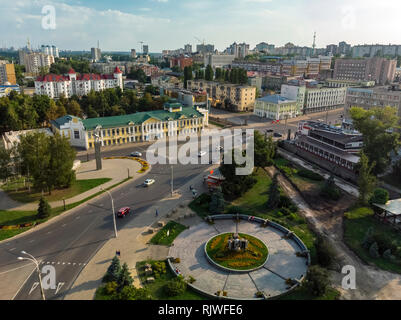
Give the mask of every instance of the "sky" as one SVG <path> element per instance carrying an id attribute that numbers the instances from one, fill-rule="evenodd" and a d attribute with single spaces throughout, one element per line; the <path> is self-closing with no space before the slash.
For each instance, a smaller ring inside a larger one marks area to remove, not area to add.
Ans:
<path id="1" fill-rule="evenodd" d="M 366 43 L 401 44 L 401 32 L 399 32 L 399 17 L 401 10 L 401 1 L 397 0 L 262 0 L 105 0 L 0 0 L 0 28 L 3 32 L 0 38 L 0 47 L 23 47 L 29 38 L 34 49 L 43 44 L 55 45 L 62 50 L 89 50 L 97 45 L 98 40 L 103 51 L 127 51 L 134 49 L 141 51 L 140 40 L 149 45 L 150 52 L 160 52 L 164 49 L 182 49 L 187 42 L 195 47 L 200 42 L 196 38 L 215 45 L 216 49 L 222 51 L 234 42 L 246 42 L 253 48 L 261 41 L 281 46 L 288 42 L 303 46 L 311 46 L 313 42 L 313 32 L 317 33 L 316 43 L 318 48 L 344 41 L 353 45 Z"/>

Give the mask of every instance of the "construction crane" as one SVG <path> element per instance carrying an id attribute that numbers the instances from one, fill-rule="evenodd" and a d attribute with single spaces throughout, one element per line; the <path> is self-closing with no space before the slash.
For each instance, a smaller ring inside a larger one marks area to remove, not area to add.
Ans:
<path id="1" fill-rule="evenodd" d="M 205 38 L 203 41 L 198 38 L 194 36 L 194 38 L 204 45 L 205 45 Z"/>

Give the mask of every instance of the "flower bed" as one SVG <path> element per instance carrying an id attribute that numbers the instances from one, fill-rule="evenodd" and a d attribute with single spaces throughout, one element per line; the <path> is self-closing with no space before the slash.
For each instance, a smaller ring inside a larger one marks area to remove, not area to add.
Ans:
<path id="1" fill-rule="evenodd" d="M 137 173 L 143 173 L 150 169 L 148 168 L 150 167 L 148 162 L 142 159 L 137 157 L 125 156 L 114 156 L 112 157 L 105 157 L 104 160 L 122 159 L 133 160 L 139 162 L 141 165 L 142 166 L 140 170 L 137 171 Z"/>

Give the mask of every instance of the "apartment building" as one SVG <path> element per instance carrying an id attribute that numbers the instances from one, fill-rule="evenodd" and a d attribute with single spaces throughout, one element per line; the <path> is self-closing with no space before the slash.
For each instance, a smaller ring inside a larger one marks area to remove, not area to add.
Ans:
<path id="1" fill-rule="evenodd" d="M 239 85 L 227 83 L 222 83 L 209 81 L 199 80 L 191 80 L 187 82 L 187 88 L 190 90 L 197 90 L 206 91 L 209 96 L 212 100 L 212 106 L 220 106 L 226 109 L 232 110 L 237 112 L 248 111 L 253 111 L 254 106 L 256 97 L 256 88 L 251 86 Z"/>
<path id="2" fill-rule="evenodd" d="M 332 88 L 308 84 L 304 81 L 297 84 L 290 83 L 281 86 L 281 96 L 285 97 L 292 100 L 296 100 L 301 113 L 306 114 L 318 112 L 344 107 L 345 103 L 347 89 L 346 87 Z"/>
<path id="3" fill-rule="evenodd" d="M 282 73 L 282 67 L 281 63 L 273 62 L 268 62 L 244 61 L 245 60 L 237 61 L 237 60 L 232 62 L 232 67 L 235 68 L 241 68 L 250 71 L 265 73 L 280 74 Z"/>
<path id="4" fill-rule="evenodd" d="M 100 134 L 100 141 L 102 146 L 113 146 L 146 141 L 151 141 L 168 137 L 185 136 L 199 132 L 208 125 L 208 113 L 207 109 L 184 107 L 181 104 L 174 101 L 170 101 L 164 105 L 164 110 L 151 111 L 119 116 L 97 118 L 83 119 L 68 115 L 51 121 L 52 131 L 57 132 L 69 138 L 70 142 L 72 146 L 88 150 L 94 148 L 95 136 L 96 131 Z"/>
<path id="5" fill-rule="evenodd" d="M 56 57 L 54 58 L 59 58 L 59 50 L 56 46 L 52 45 L 53 46 L 47 45 L 42 45 L 41 48 L 41 52 L 47 55 L 50 55 Z"/>
<path id="6" fill-rule="evenodd" d="M 388 84 L 394 81 L 396 68 L 397 64 L 397 60 L 389 60 L 384 58 L 374 57 L 376 58 L 354 59 L 337 59 L 335 63 L 333 78 L 341 80 L 368 81 L 374 81 L 378 84 Z"/>
<path id="7" fill-rule="evenodd" d="M 26 73 L 33 74 L 37 74 L 40 72 L 41 68 L 47 68 L 49 69 L 51 65 L 55 62 L 55 59 L 53 55 L 48 55 L 41 52 L 29 52 L 20 50 L 19 53 L 20 64 L 24 65 L 26 70 Z"/>
<path id="8" fill-rule="evenodd" d="M 123 84 L 122 73 L 117 66 L 112 74 L 108 75 L 90 74 L 77 74 L 72 68 L 67 75 L 60 75 L 50 74 L 38 77 L 35 82 L 35 93 L 39 95 L 46 95 L 52 98 L 60 98 L 63 94 L 67 99 L 73 95 L 83 96 L 88 94 L 92 90 L 99 91 L 111 88 L 120 87 L 123 91 Z"/>
<path id="9" fill-rule="evenodd" d="M 206 67 L 209 65 L 211 65 L 213 69 L 218 68 L 222 68 L 229 67 L 234 64 L 233 63 L 235 57 L 234 55 L 226 54 L 206 54 L 204 57 L 204 66 Z"/>
<path id="10" fill-rule="evenodd" d="M 226 49 L 226 52 L 231 55 L 234 55 L 236 59 L 244 59 L 249 53 L 249 48 L 250 48 L 249 44 L 243 43 L 238 44 L 235 42 Z"/>
<path id="11" fill-rule="evenodd" d="M 180 56 L 178 57 L 174 57 L 170 59 L 170 68 L 174 68 L 172 67 L 177 66 L 182 69 L 183 69 L 186 67 L 192 66 L 193 64 L 193 60 L 191 57 L 185 56 Z"/>
<path id="12" fill-rule="evenodd" d="M 378 54 L 382 55 L 383 56 L 391 56 L 395 57 L 399 55 L 401 55 L 401 45 L 395 45 L 391 44 L 387 45 L 375 44 L 370 45 L 364 44 L 366 45 L 357 45 L 352 48 L 352 55 L 354 58 L 361 57 L 374 57 Z"/>
<path id="13" fill-rule="evenodd" d="M 398 111 L 398 115 L 401 116 L 401 91 L 399 87 L 397 89 L 394 85 L 389 87 L 360 88 L 348 88 L 346 96 L 346 114 L 350 115 L 349 114 L 350 107 L 360 107 L 368 110 L 375 107 L 384 107 L 388 106 L 396 108 Z"/>
<path id="14" fill-rule="evenodd" d="M 14 64 L 10 63 L 9 62 L 5 60 L 1 60 L 0 63 L 0 85 L 5 85 L 6 83 L 9 85 L 16 85 L 16 76 L 15 71 Z"/>
<path id="15" fill-rule="evenodd" d="M 292 118 L 296 117 L 300 114 L 300 110 L 297 104 L 297 100 L 291 100 L 280 95 L 270 95 L 258 99 L 255 101 L 254 114 L 260 117 L 265 118 L 276 120 L 280 120 Z"/>
<path id="16" fill-rule="evenodd" d="M 101 57 L 101 49 L 99 48 L 91 48 L 91 55 L 93 62 L 97 62 L 100 61 Z"/>

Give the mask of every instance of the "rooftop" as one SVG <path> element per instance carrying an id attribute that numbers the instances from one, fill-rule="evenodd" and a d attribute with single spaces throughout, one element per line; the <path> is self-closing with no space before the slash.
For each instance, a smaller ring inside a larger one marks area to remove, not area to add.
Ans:
<path id="1" fill-rule="evenodd" d="M 388 201 L 385 205 L 375 204 L 374 205 L 380 208 L 385 210 L 390 213 L 394 215 L 401 215 L 401 199 L 395 199 L 397 200 L 392 200 Z"/>
<path id="2" fill-rule="evenodd" d="M 291 102 L 296 103 L 296 101 L 294 100 L 289 99 L 284 97 L 280 95 L 274 94 L 276 95 L 270 95 L 257 99 L 257 101 L 261 101 L 271 103 L 277 104 L 284 103 L 289 103 Z"/>

